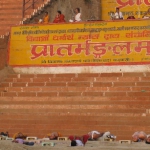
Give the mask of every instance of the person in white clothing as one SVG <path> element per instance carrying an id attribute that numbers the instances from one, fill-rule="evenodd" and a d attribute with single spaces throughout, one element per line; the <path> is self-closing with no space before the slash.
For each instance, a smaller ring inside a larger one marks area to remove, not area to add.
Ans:
<path id="1" fill-rule="evenodd" d="M 122 20 L 123 18 L 123 16 L 122 11 L 121 13 L 118 7 L 117 6 L 116 11 L 114 17 L 115 20 Z"/>
<path id="2" fill-rule="evenodd" d="M 70 18 L 69 22 L 81 22 L 82 21 L 81 18 L 80 8 L 76 8 L 74 11 L 75 13 L 75 17 L 74 15 L 73 20 L 71 19 Z"/>
<path id="3" fill-rule="evenodd" d="M 89 140 L 98 140 L 109 139 L 107 138 L 112 139 L 116 139 L 116 136 L 115 136 L 108 131 L 106 132 L 101 133 L 97 131 L 92 131 L 88 133 L 89 136 Z"/>
<path id="4" fill-rule="evenodd" d="M 81 22 L 81 17 L 80 8 L 76 8 L 75 11 L 75 15 L 74 22 Z"/>
<path id="5" fill-rule="evenodd" d="M 102 137 L 104 133 L 101 133 L 97 131 L 92 131 L 87 134 L 90 136 L 89 140 L 96 140 L 101 137 Z"/>
<path id="6" fill-rule="evenodd" d="M 83 142 L 80 140 L 75 140 L 71 141 L 71 146 L 84 146 Z"/>

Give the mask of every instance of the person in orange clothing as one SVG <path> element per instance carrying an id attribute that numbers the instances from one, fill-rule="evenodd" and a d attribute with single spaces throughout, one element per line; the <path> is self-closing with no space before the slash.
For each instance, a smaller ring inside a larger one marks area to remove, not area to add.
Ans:
<path id="1" fill-rule="evenodd" d="M 49 22 L 49 17 L 48 12 L 45 12 L 45 17 L 44 15 L 43 22 L 44 24 L 48 24 Z"/>
<path id="2" fill-rule="evenodd" d="M 135 132 L 132 136 L 133 143 L 134 142 L 138 142 L 145 141 L 147 138 L 147 136 L 145 132 L 141 131 L 139 131 Z"/>
<path id="3" fill-rule="evenodd" d="M 15 133 L 13 137 L 15 139 L 19 138 L 22 139 L 26 139 L 27 135 L 22 134 L 24 133 L 19 132 L 17 133 Z"/>
<path id="4" fill-rule="evenodd" d="M 51 140 L 57 140 L 59 136 L 60 138 L 62 136 L 60 132 L 53 132 L 51 133 L 46 135 L 46 137 L 50 139 Z"/>
<path id="5" fill-rule="evenodd" d="M 62 23 L 67 22 L 65 20 L 65 16 L 60 12 L 62 11 L 57 11 L 57 14 L 53 22 L 54 23 Z"/>
<path id="6" fill-rule="evenodd" d="M 127 19 L 135 19 L 135 17 L 133 16 L 128 16 Z"/>

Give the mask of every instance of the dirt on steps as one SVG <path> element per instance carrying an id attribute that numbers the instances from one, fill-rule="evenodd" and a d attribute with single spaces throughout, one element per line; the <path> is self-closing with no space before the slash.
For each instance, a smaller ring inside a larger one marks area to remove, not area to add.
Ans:
<path id="1" fill-rule="evenodd" d="M 85 146 L 86 147 L 71 147 L 75 150 L 85 149 L 86 150 L 118 150 L 149 150 L 149 145 L 148 145 L 143 142 L 128 144 L 119 144 L 119 142 L 103 142 L 95 141 L 97 142 L 92 141 L 88 141 Z M 11 141 L 0 141 L 0 149 L 3 150 L 47 150 L 51 149 L 58 150 L 69 150 L 71 149 L 70 145 L 70 141 L 52 141 L 56 144 L 55 145 L 54 147 L 50 147 L 48 146 L 42 147 L 40 143 L 40 145 L 28 146 L 21 144 L 12 143 Z"/>

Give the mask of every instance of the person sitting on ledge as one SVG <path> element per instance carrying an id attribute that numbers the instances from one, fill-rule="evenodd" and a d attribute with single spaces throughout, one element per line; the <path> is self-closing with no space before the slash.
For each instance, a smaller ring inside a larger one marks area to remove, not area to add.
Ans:
<path id="1" fill-rule="evenodd" d="M 45 17 L 44 15 L 43 22 L 44 24 L 48 24 L 49 22 L 49 17 L 48 12 L 45 12 Z"/>
<path id="2" fill-rule="evenodd" d="M 71 136 L 67 137 L 71 140 L 71 146 L 85 146 L 85 145 L 88 140 L 90 136 L 87 134 L 88 135 L 84 135 L 80 137 L 81 136 Z"/>
<path id="3" fill-rule="evenodd" d="M 75 11 L 75 18 L 74 22 L 81 22 L 81 17 L 80 8 L 76 8 Z"/>
<path id="4" fill-rule="evenodd" d="M 115 13 L 114 12 L 110 12 L 110 19 L 113 20 L 115 19 Z"/>
<path id="5" fill-rule="evenodd" d="M 20 132 L 16 133 L 15 133 L 13 137 L 15 139 L 19 138 L 20 139 L 26 139 L 27 136 L 23 134 Z"/>
<path id="6" fill-rule="evenodd" d="M 67 22 L 65 20 L 65 16 L 60 12 L 62 11 L 57 11 L 57 14 L 53 22 L 54 23 L 62 23 Z"/>
<path id="7" fill-rule="evenodd" d="M 116 11 L 114 17 L 115 20 L 122 20 L 123 19 L 123 15 L 121 11 L 120 13 L 120 10 L 117 6 Z"/>
<path id="8" fill-rule="evenodd" d="M 45 136 L 51 140 L 57 140 L 59 136 L 60 138 L 62 136 L 61 133 L 57 132 L 52 132 L 51 134 L 47 134 L 47 136 Z"/>
<path id="9" fill-rule="evenodd" d="M 75 11 L 75 16 L 73 20 L 70 19 L 69 22 L 81 22 L 82 21 L 81 18 L 80 8 L 76 8 Z"/>
<path id="10" fill-rule="evenodd" d="M 147 19 L 149 19 L 150 17 L 150 8 L 149 8 L 142 18 Z"/>
<path id="11" fill-rule="evenodd" d="M 128 16 L 127 19 L 135 19 L 135 17 L 133 16 Z"/>
<path id="12" fill-rule="evenodd" d="M 145 141 L 147 138 L 146 132 L 145 134 L 143 131 L 139 131 L 135 132 L 132 136 L 133 143 L 134 142 L 138 142 Z"/>

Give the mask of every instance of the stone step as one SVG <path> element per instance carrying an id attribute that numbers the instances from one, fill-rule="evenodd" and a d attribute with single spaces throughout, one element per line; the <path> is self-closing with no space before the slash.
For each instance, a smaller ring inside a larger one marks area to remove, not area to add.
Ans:
<path id="1" fill-rule="evenodd" d="M 0 92 L 0 97 L 75 97 L 79 96 L 84 97 L 107 97 L 111 96 L 109 97 L 116 96 L 124 96 L 122 97 L 127 96 L 136 97 L 140 96 L 144 97 L 148 97 L 150 96 L 150 92 L 146 91 L 148 92 L 129 92 L 131 91 L 127 92 L 126 91 L 122 92 L 95 92 L 91 91 L 87 92 L 81 92 L 83 91 L 78 92 L 74 91 L 76 92 L 65 91 L 67 92 L 56 91 L 54 92 L 48 91 L 50 92 Z"/>
<path id="2" fill-rule="evenodd" d="M 60 114 L 56 113 L 53 113 L 53 115 L 50 113 L 44 114 L 46 113 L 33 113 L 32 115 L 29 113 L 19 113 L 21 114 L 15 113 L 5 113 L 2 115 L 0 115 L 0 120 L 14 120 L 15 117 L 15 120 L 33 120 L 40 120 L 38 119 L 45 120 L 51 120 L 51 119 L 55 121 L 59 120 L 62 121 L 72 120 L 76 121 L 80 120 L 81 121 L 85 120 L 94 121 L 99 121 L 112 120 L 116 119 L 122 121 L 126 121 L 131 120 L 136 122 L 137 121 L 142 121 L 140 122 L 147 120 L 146 122 L 150 122 L 149 121 L 150 116 L 147 116 L 148 119 L 147 119 L 139 113 L 135 114 L 136 113 L 124 113 L 124 117 L 120 116 L 117 112 L 116 115 L 111 115 L 107 113 L 104 113 L 100 115 L 95 116 L 93 112 L 93 115 L 88 115 L 88 112 L 87 115 L 82 115 L 82 112 L 81 115 L 70 115 L 66 114 L 63 118 Z M 0 126 L 1 127 L 3 123 L 1 123 Z M 137 117 L 138 115 L 138 119 Z M 4 123 L 5 125 L 5 122 Z"/>
<path id="3" fill-rule="evenodd" d="M 47 106 L 48 107 L 36 106 L 35 107 L 28 105 L 30 106 L 19 106 L 21 105 L 15 106 L 7 106 L 9 105 L 5 106 L 5 109 L 2 105 L 1 108 L 1 112 L 4 113 L 15 113 L 13 112 L 18 113 L 16 112 L 23 113 L 32 113 L 34 111 L 35 113 L 39 112 L 44 113 L 49 113 L 47 112 L 54 113 L 60 113 L 60 115 L 66 114 L 68 113 L 70 115 L 76 114 L 80 115 L 80 113 L 86 114 L 88 111 L 90 115 L 91 110 L 92 112 L 97 114 L 102 113 L 128 113 L 126 114 L 131 113 L 141 113 L 141 115 L 144 113 L 146 113 L 146 109 L 134 109 L 130 108 L 129 110 L 129 108 L 119 109 L 115 110 L 115 107 L 111 109 L 108 109 L 107 112 L 105 108 L 98 109 L 86 108 L 85 108 L 81 110 L 81 108 L 76 109 L 72 108 L 73 109 L 69 108 L 71 109 L 64 107 L 63 109 L 63 107 L 58 109 L 58 108 L 51 109 L 51 107 Z M 50 109 L 52 110 L 49 110 Z"/>
<path id="4" fill-rule="evenodd" d="M 4 11 L 6 9 L 7 10 L 13 10 L 14 8 L 18 9 L 22 8 L 22 4 L 20 3 L 14 2 L 16 3 L 4 3 L 0 5 L 1 10 Z M 9 8 L 10 8 L 11 9 L 9 9 Z"/>
<path id="5" fill-rule="evenodd" d="M 6 24 L 7 25 L 8 24 L 12 24 L 12 26 L 14 26 L 19 22 L 21 22 L 19 21 L 23 18 L 16 14 L 15 15 L 13 14 L 8 14 L 8 16 L 9 18 L 5 18 L 4 16 L 0 16 L 0 21 L 1 19 L 0 25 L 1 23 L 1 28 L 0 29 L 4 29 L 4 25 Z M 10 21 L 9 17 L 10 18 L 12 19 Z M 4 21 L 6 21 L 5 24 L 4 23 Z M 10 31 L 9 30 L 9 32 L 10 32 Z"/>
<path id="6" fill-rule="evenodd" d="M 22 14 L 22 9 L 15 7 L 17 8 L 13 9 L 15 8 L 7 10 L 7 14 L 12 14 L 12 10 L 13 12 L 13 14 L 18 14 L 18 16 L 21 12 Z M 4 9 L 0 11 L 2 15 L 5 15 L 6 13 L 6 9 L 5 11 Z M 10 19 L 10 18 L 9 17 L 9 19 Z"/>
<path id="7" fill-rule="evenodd" d="M 7 127 L 9 132 L 9 133 L 13 135 L 14 133 L 18 132 L 17 129 L 21 132 L 28 135 L 29 136 L 35 136 L 40 137 L 36 134 L 40 134 L 42 135 L 41 139 L 42 138 L 47 135 L 47 134 L 55 131 L 60 132 L 61 132 L 63 136 L 68 136 L 73 134 L 74 133 L 74 135 L 80 135 L 88 133 L 88 132 L 93 130 L 93 128 L 101 132 L 104 132 L 109 131 L 114 134 L 117 135 L 117 139 L 118 141 L 118 136 L 122 136 L 124 137 L 126 135 L 126 131 L 128 133 L 127 135 L 131 137 L 135 130 L 136 131 L 140 131 L 140 126 L 136 127 L 138 126 L 135 124 L 139 122 L 135 122 L 133 126 L 131 125 L 125 125 L 124 127 L 121 125 L 109 125 L 111 126 L 106 125 L 102 125 L 88 124 L 90 125 L 84 124 L 70 124 L 72 123 L 68 122 L 69 125 L 62 124 L 60 121 L 61 125 L 51 124 L 30 124 L 14 124 L 10 125 L 4 124 L 0 125 L 0 130 L 2 131 L 6 130 Z M 142 131 L 143 129 L 146 133 L 150 133 L 147 131 L 149 130 L 144 127 L 142 127 Z M 72 131 L 77 130 L 79 125 L 80 125 L 80 130 L 76 131 L 76 133 L 75 133 Z M 121 132 L 125 134 L 123 135 L 121 133 Z"/>
<path id="8" fill-rule="evenodd" d="M 129 81 L 133 82 L 146 81 L 150 81 L 150 77 L 84 77 L 86 78 L 80 77 L 69 77 L 71 78 L 65 77 L 61 77 L 63 78 L 57 77 L 43 77 L 45 78 L 39 77 L 34 77 L 26 78 L 23 77 L 19 78 L 7 78 L 3 81 L 6 82 L 63 82 L 67 81 L 78 82 L 83 82 L 87 81 L 92 82 L 129 82 Z"/>
<path id="9" fill-rule="evenodd" d="M 28 127 L 30 127 L 29 124 L 49 125 L 50 123 L 52 126 L 56 125 L 56 126 L 58 125 L 59 126 L 60 124 L 64 126 L 67 126 L 66 122 L 71 125 L 73 126 L 76 125 L 82 125 L 80 126 L 85 125 L 83 126 L 87 125 L 92 126 L 90 125 L 99 126 L 109 126 L 107 125 L 118 126 L 122 125 L 125 126 L 123 125 L 129 126 L 133 126 L 137 124 L 140 126 L 141 126 L 143 122 L 145 123 L 145 125 L 148 125 L 150 122 L 149 120 L 145 121 L 147 120 L 129 120 L 128 121 L 123 119 L 122 117 L 122 119 L 116 118 L 114 119 L 108 118 L 108 120 L 104 119 L 96 120 L 92 121 L 94 120 L 81 120 L 75 119 L 77 120 L 71 119 L 68 120 L 66 119 L 65 118 L 61 120 L 59 118 L 61 117 L 56 117 L 58 118 L 57 120 L 53 118 L 50 119 L 53 119 L 53 122 L 47 118 L 48 119 L 42 119 L 42 117 L 37 118 L 39 119 L 34 118 L 33 120 L 33 118 L 29 119 L 21 119 L 21 121 L 20 123 L 20 119 L 3 119 L 4 123 L 5 122 L 4 124 L 12 124 L 9 126 L 14 126 L 14 128 L 16 124 L 21 125 L 19 124 L 23 125 L 19 127 L 24 127 L 24 125 L 28 125 Z M 4 127 L 3 122 L 0 126 Z M 50 126 L 46 128 L 51 128 Z M 127 127 L 126 131 L 128 129 Z M 130 117 L 129 119 L 131 119 Z M 40 122 L 41 120 L 41 124 Z M 143 121 L 142 123 L 141 121 L 142 121 Z"/>
<path id="10" fill-rule="evenodd" d="M 44 80 L 46 81 L 44 82 L 2 82 L 0 85 L 0 87 L 45 87 L 43 86 L 48 87 L 136 87 L 134 86 L 139 87 L 149 87 L 150 83 L 150 82 L 146 81 L 145 82 L 141 81 L 137 82 L 104 82 L 106 81 L 100 82 L 87 82 L 89 81 L 81 82 L 78 81 L 74 82 L 76 81 L 60 82 L 52 82 Z"/>
<path id="11" fill-rule="evenodd" d="M 55 92 L 55 91 L 62 92 L 76 92 L 74 91 L 78 92 L 80 91 L 85 92 L 89 91 L 90 92 L 94 91 L 95 92 L 113 92 L 111 91 L 115 92 L 119 91 L 120 92 L 124 91 L 129 92 L 129 91 L 138 92 L 148 92 L 150 91 L 150 87 L 146 87 L 145 86 L 141 87 L 0 87 L 0 92 L 50 92 L 48 91 Z"/>
<path id="12" fill-rule="evenodd" d="M 28 75 L 24 74 L 12 74 L 7 77 L 0 88 L 1 93 L 0 102 L 0 130 L 8 129 L 11 134 L 20 131 L 27 134 L 29 136 L 37 136 L 42 138 L 44 136 L 48 133 L 55 131 L 61 132 L 64 136 L 68 136 L 72 134 L 79 135 L 85 134 L 94 129 L 102 132 L 108 130 L 117 135 L 117 139 L 130 139 L 134 131 L 142 130 L 148 132 L 150 116 L 149 112 L 150 100 L 150 73 L 119 73 L 105 74 L 100 74 L 51 74 L 47 75 L 31 74 Z"/>
<path id="13" fill-rule="evenodd" d="M 31 101 L 25 100 L 18 100 L 21 98 L 19 97 L 17 101 L 13 100 L 0 100 L 0 105 L 28 105 L 29 101 L 30 103 L 30 105 L 55 105 L 53 106 L 58 105 L 67 105 L 65 106 L 72 105 L 101 105 L 99 106 L 104 105 L 112 107 L 115 106 L 120 106 L 124 107 L 125 104 L 125 107 L 142 108 L 149 108 L 150 103 L 149 100 L 145 101 L 135 101 L 131 100 L 121 101 L 117 100 L 111 101 L 107 100 L 103 101 L 105 100 L 92 100 L 86 99 L 88 100 L 81 100 L 83 99 L 78 100 L 78 98 L 74 99 L 68 100 L 64 98 L 65 99 L 56 100 L 55 102 L 55 96 L 54 98 L 50 100 L 46 99 L 44 100 L 44 104 L 42 100 L 38 100 L 34 99 L 32 101 L 30 100 Z"/>
<path id="14" fill-rule="evenodd" d="M 1 26 L 7 25 L 12 26 L 16 26 L 14 25 L 19 24 L 20 20 L 19 16 L 17 17 L 16 15 L 16 19 L 11 18 L 13 19 L 12 20 L 8 20 L 4 19 L 0 22 L 1 28 L 2 30 L 3 27 Z M 10 17 L 11 17 L 11 16 L 10 15 Z"/>
<path id="15" fill-rule="evenodd" d="M 58 109 L 60 112 L 62 109 L 66 109 L 64 111 L 68 112 L 68 109 L 73 109 L 73 111 L 75 111 L 79 109 L 83 109 L 83 111 L 89 109 L 94 109 L 96 112 L 97 110 L 110 109 L 107 111 L 112 111 L 114 109 L 120 110 L 129 109 L 128 112 L 130 109 L 134 109 L 132 110 L 137 111 L 137 109 L 142 112 L 146 112 L 146 107 L 148 110 L 149 106 L 144 105 L 140 106 L 142 105 L 134 105 L 136 106 L 130 105 L 120 105 L 122 104 L 118 105 L 114 104 L 115 105 L 110 104 L 106 105 L 108 104 L 101 104 L 97 105 L 97 103 L 95 104 L 78 104 L 78 106 L 76 102 L 76 104 L 60 104 L 60 103 L 56 105 L 44 103 L 42 106 L 39 102 L 39 104 L 26 104 L 22 103 L 18 104 L 20 103 L 14 104 L 15 103 L 8 104 L 8 103 L 6 104 L 1 104 L 0 107 L 2 109 L 14 109 L 12 108 L 16 109 L 20 108 L 25 109 L 49 109 L 47 108 L 52 109 Z"/>
<path id="16" fill-rule="evenodd" d="M 32 113 L 32 115 L 30 110 L 29 112 L 25 110 L 25 111 L 20 112 L 20 116 L 27 115 L 29 119 L 27 120 L 33 120 L 33 117 L 35 117 L 34 120 L 38 120 L 46 117 L 52 119 L 52 117 L 55 121 L 55 118 L 61 118 L 65 120 L 65 118 L 69 118 L 69 117 L 73 118 L 71 120 L 77 117 L 79 117 L 78 118 L 74 120 L 78 121 L 76 120 L 81 120 L 80 118 L 84 118 L 83 120 L 87 120 L 88 117 L 90 119 L 91 117 L 94 118 L 96 117 L 97 119 L 92 119 L 96 121 L 98 120 L 99 117 L 104 119 L 104 120 L 109 118 L 110 119 L 112 118 L 116 120 L 117 119 L 118 121 L 121 117 L 123 122 L 124 120 L 129 121 L 130 119 L 133 120 L 139 120 L 144 121 L 150 118 L 150 115 L 144 113 L 138 112 L 140 113 L 135 112 L 131 113 L 133 112 L 123 112 L 117 113 L 119 112 L 113 112 L 113 114 L 108 112 L 109 113 L 102 112 L 104 113 L 99 113 L 91 112 L 87 113 L 83 112 L 78 113 L 74 112 L 66 112 L 62 113 L 58 112 L 47 112 L 47 116 L 45 116 L 45 112 L 43 112 L 41 111 L 38 115 L 38 111 Z M 2 112 L 4 116 L 6 113 L 6 117 L 8 116 L 7 114 L 12 114 L 13 117 L 15 115 L 19 112 L 15 111 L 11 111 L 11 112 L 5 110 L 5 113 L 4 111 Z M 11 120 L 13 119 L 8 117 L 9 119 L 7 120 Z M 0 117 L 3 119 L 4 117 L 5 116 Z M 31 118 L 28 116 L 33 116 Z M 25 118 L 24 116 L 23 118 Z M 5 123 L 4 121 L 3 123 Z M 123 119 L 124 118 L 126 119 Z"/>
<path id="17" fill-rule="evenodd" d="M 103 97 L 104 96 L 97 97 L 93 96 L 87 97 L 76 96 L 74 97 L 41 97 L 43 98 L 39 97 L 0 97 L 0 102 L 1 100 L 4 101 L 23 101 L 27 102 L 36 101 L 43 101 L 41 102 L 48 101 L 77 101 L 75 100 L 81 101 L 85 101 L 83 102 L 90 101 L 116 101 L 120 102 L 125 101 L 131 101 L 135 103 L 137 102 L 141 102 L 141 104 L 146 101 L 150 101 L 150 97 L 146 96 L 137 96 L 139 97 L 131 96 L 133 97 L 125 96 L 121 96 L 117 95 L 119 96 Z"/>
<path id="18" fill-rule="evenodd" d="M 89 73 L 73 74 L 75 73 L 71 74 L 11 74 L 7 77 L 10 78 L 23 78 L 21 77 L 28 78 L 32 78 L 37 77 L 35 78 L 39 77 L 43 78 L 48 77 L 48 78 L 53 77 L 62 77 L 60 78 L 65 77 L 65 78 L 68 77 L 83 77 L 81 78 L 90 77 L 150 77 L 150 73 L 149 72 L 146 72 L 142 73 Z"/>
<path id="19" fill-rule="evenodd" d="M 84 78 L 80 77 L 64 78 L 54 77 L 56 78 L 52 77 L 47 77 L 45 78 L 7 78 L 3 81 L 6 82 L 17 83 L 17 82 L 21 83 L 19 82 L 32 82 L 36 83 L 41 82 L 122 82 L 120 83 L 125 82 L 130 82 L 128 81 L 137 83 L 139 82 L 146 83 L 144 82 L 150 81 L 150 77 L 133 77 L 135 78 L 131 77 L 88 77 Z"/>

